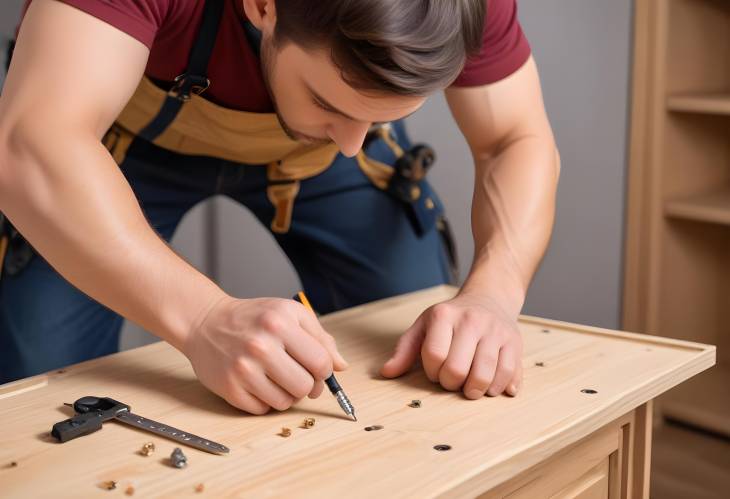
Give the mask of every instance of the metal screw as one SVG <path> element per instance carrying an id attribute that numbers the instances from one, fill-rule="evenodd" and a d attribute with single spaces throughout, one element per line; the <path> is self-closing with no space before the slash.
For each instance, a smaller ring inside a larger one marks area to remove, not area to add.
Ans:
<path id="1" fill-rule="evenodd" d="M 363 428 L 366 431 L 375 431 L 383 429 L 383 426 L 379 425 L 374 425 Z"/>
<path id="2" fill-rule="evenodd" d="M 146 457 L 147 457 L 153 454 L 156 448 L 154 443 L 152 442 L 147 442 L 149 443 L 145 443 L 140 451 L 140 454 Z"/>
<path id="3" fill-rule="evenodd" d="M 599 393 L 595 390 L 593 389 L 583 389 L 582 388 L 581 393 L 588 394 L 595 394 Z"/>
<path id="4" fill-rule="evenodd" d="M 315 424 L 315 418 L 310 418 L 312 417 L 308 418 L 305 418 L 303 425 L 304 428 L 310 428 L 314 426 Z"/>
<path id="5" fill-rule="evenodd" d="M 433 448 L 438 451 L 447 451 L 451 449 L 451 446 L 446 444 L 438 444 L 440 445 L 435 445 Z"/>
<path id="6" fill-rule="evenodd" d="M 291 436 L 291 429 L 286 427 L 282 427 L 281 431 L 279 435 L 283 437 L 287 437 Z"/>
<path id="7" fill-rule="evenodd" d="M 106 481 L 101 484 L 101 487 L 107 490 L 113 490 L 117 488 L 117 482 L 115 481 Z"/>
<path id="8" fill-rule="evenodd" d="M 171 464 L 175 467 L 180 469 L 186 467 L 187 463 L 187 458 L 184 454 L 180 448 L 175 448 L 170 457 Z"/>
<path id="9" fill-rule="evenodd" d="M 540 367 L 544 367 L 544 362 L 537 362 L 536 361 L 535 366 Z"/>
<path id="10" fill-rule="evenodd" d="M 409 406 L 413 408 L 420 408 L 422 404 L 420 400 L 412 400 Z"/>

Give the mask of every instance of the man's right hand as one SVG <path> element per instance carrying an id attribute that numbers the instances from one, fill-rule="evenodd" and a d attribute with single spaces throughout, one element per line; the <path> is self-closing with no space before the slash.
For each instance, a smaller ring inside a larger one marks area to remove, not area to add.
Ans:
<path id="1" fill-rule="evenodd" d="M 234 406 L 253 414 L 264 414 L 272 407 L 283 412 L 305 396 L 316 399 L 323 390 L 323 381 L 335 371 L 345 370 L 347 364 L 338 351 L 333 337 L 324 330 L 314 314 L 296 301 L 276 298 L 236 299 L 226 296 L 215 304 L 202 321 L 190 334 L 183 346 L 182 351 L 189 358 L 198 377 L 204 385 Z"/>

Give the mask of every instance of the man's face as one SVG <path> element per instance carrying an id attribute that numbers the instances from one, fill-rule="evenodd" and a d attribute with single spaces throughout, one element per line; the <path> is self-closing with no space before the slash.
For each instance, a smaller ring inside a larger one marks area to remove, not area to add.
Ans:
<path id="1" fill-rule="evenodd" d="M 308 51 L 290 42 L 277 47 L 269 37 L 264 36 L 261 47 L 261 55 L 264 78 L 281 125 L 291 138 L 306 143 L 326 143 L 335 142 L 345 156 L 352 157 L 360 150 L 366 133 L 372 124 L 397 120 L 415 112 L 423 103 L 426 98 L 389 95 L 366 95 L 350 87 L 342 78 L 339 71 L 326 51 Z"/>

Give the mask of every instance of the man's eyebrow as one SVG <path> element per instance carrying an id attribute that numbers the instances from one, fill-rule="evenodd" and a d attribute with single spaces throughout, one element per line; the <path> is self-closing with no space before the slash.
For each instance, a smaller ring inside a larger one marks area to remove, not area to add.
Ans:
<path id="1" fill-rule="evenodd" d="M 305 83 L 306 87 L 314 99 L 324 108 L 329 111 L 340 115 L 352 121 L 359 122 L 364 122 L 355 118 L 340 110 L 330 103 L 324 98 L 315 91 L 312 87 Z M 416 109 L 407 115 L 398 119 L 404 119 L 414 114 L 419 109 Z M 374 124 L 382 124 L 378 122 Z"/>
<path id="2" fill-rule="evenodd" d="M 340 110 L 330 103 L 323 97 L 317 93 L 314 89 L 307 85 L 307 89 L 312 95 L 316 101 L 318 101 L 321 106 L 325 108 L 329 111 L 340 115 L 352 121 L 360 122 L 362 121 L 355 118 Z"/>

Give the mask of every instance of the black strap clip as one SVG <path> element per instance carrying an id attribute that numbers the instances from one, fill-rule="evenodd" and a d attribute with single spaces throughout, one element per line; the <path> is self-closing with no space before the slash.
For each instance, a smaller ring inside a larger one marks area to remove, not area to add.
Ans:
<path id="1" fill-rule="evenodd" d="M 169 96 L 184 102 L 189 101 L 192 94 L 199 95 L 203 93 L 210 85 L 210 81 L 206 76 L 192 75 L 184 73 L 174 78 L 174 83 L 168 92 Z"/>
<path id="2" fill-rule="evenodd" d="M 422 192 L 420 184 L 435 161 L 435 152 L 431 147 L 423 144 L 419 144 L 412 147 L 408 150 L 399 158 L 395 161 L 393 175 L 388 186 L 388 191 L 397 198 L 406 203 L 414 203 L 420 199 Z"/>

